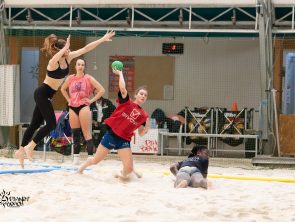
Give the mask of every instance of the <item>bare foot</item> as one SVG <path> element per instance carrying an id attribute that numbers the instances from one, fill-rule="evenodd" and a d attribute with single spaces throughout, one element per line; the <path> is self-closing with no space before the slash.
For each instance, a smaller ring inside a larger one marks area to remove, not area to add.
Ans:
<path id="1" fill-rule="evenodd" d="M 83 174 L 83 172 L 88 166 L 92 165 L 92 161 L 93 157 L 91 157 L 87 159 L 79 168 L 77 172 L 77 173 L 82 174 Z"/>
<path id="2" fill-rule="evenodd" d="M 85 168 L 83 167 L 84 163 L 81 167 L 80 166 L 76 173 L 79 174 L 83 174 L 83 172 Z"/>
<path id="3" fill-rule="evenodd" d="M 84 170 L 82 168 L 81 170 L 81 166 L 76 172 L 78 174 L 83 174 Z"/>
<path id="4" fill-rule="evenodd" d="M 177 188 L 186 188 L 188 185 L 187 181 L 185 180 L 181 181 L 176 187 Z"/>
<path id="5" fill-rule="evenodd" d="M 23 147 L 19 148 L 15 153 L 15 158 L 17 158 L 20 164 L 22 169 L 24 169 L 24 158 L 25 152 L 23 148 Z"/>
<path id="6" fill-rule="evenodd" d="M 120 171 L 120 172 L 115 174 L 114 177 L 117 178 L 118 178 L 122 180 L 127 180 L 130 178 L 128 176 L 124 176 L 122 173 L 122 171 Z"/>
<path id="7" fill-rule="evenodd" d="M 27 157 L 30 161 L 32 161 L 33 155 L 33 150 L 30 149 L 26 147 L 24 147 L 24 150 Z"/>
<path id="8" fill-rule="evenodd" d="M 134 170 L 133 171 L 133 172 L 136 176 L 138 178 L 142 178 L 142 176 L 143 176 L 141 172 Z"/>
<path id="9" fill-rule="evenodd" d="M 19 150 L 18 149 L 15 153 L 15 156 L 18 160 L 22 169 L 24 169 L 24 159 L 25 151 L 23 147 L 20 147 Z"/>

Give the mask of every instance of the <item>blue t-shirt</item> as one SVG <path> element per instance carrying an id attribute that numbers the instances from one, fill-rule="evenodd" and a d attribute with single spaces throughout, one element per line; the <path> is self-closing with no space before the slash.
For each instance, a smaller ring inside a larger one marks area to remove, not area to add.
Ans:
<path id="1" fill-rule="evenodd" d="M 204 158 L 196 155 L 197 156 L 190 157 L 180 162 L 179 163 L 180 168 L 179 169 L 186 166 L 193 167 L 197 167 L 200 171 L 203 174 L 207 174 L 208 170 L 209 161 L 208 158 Z"/>

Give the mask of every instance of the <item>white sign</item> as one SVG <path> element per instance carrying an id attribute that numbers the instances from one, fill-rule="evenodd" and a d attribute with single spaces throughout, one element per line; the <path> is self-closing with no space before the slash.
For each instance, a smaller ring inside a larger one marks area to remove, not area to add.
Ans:
<path id="1" fill-rule="evenodd" d="M 136 131 L 135 136 L 133 136 L 130 142 L 131 144 L 132 153 L 141 153 L 154 154 L 158 154 L 159 149 L 160 145 L 158 141 L 159 134 L 159 130 L 157 129 L 150 129 L 147 134 L 146 134 L 143 136 L 139 136 L 138 131 Z"/>

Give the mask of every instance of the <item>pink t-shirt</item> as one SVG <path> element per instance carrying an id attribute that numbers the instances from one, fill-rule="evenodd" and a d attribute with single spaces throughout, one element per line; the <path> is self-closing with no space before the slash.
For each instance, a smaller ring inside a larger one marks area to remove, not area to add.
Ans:
<path id="1" fill-rule="evenodd" d="M 93 94 L 93 87 L 90 80 L 91 78 L 91 76 L 87 74 L 83 75 L 82 77 L 78 77 L 74 74 L 68 76 L 69 82 L 69 91 L 70 101 L 69 106 L 76 107 L 78 107 L 82 105 L 86 105 L 84 101 L 81 100 L 84 98 L 89 98 L 90 95 Z"/>

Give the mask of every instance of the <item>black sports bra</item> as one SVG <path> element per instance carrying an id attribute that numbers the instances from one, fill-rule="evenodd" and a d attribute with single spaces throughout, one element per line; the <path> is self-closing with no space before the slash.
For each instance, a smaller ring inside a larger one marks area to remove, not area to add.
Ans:
<path id="1" fill-rule="evenodd" d="M 67 68 L 63 69 L 60 68 L 60 65 L 58 61 L 58 63 L 59 65 L 57 69 L 53 71 L 51 71 L 47 70 L 47 75 L 52 78 L 57 79 L 62 79 L 66 77 L 68 75 L 69 71 L 69 65 L 66 59 L 65 60 L 67 64 Z"/>

